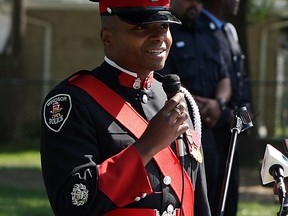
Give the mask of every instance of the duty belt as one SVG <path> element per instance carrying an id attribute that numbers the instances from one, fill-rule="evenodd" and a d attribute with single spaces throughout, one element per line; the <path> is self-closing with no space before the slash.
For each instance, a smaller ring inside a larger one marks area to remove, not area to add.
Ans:
<path id="1" fill-rule="evenodd" d="M 175 208 L 171 205 L 170 204 L 167 208 L 166 212 L 165 210 L 161 215 L 157 209 L 153 209 L 137 208 L 122 208 L 116 209 L 105 214 L 103 215 L 106 216 L 180 216 L 180 209 L 173 209 Z"/>

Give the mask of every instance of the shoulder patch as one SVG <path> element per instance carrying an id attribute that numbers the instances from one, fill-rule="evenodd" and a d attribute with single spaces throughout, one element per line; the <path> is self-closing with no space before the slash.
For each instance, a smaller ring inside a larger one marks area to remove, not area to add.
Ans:
<path id="1" fill-rule="evenodd" d="M 59 132 L 68 118 L 72 107 L 72 104 L 70 95 L 66 94 L 58 94 L 47 100 L 47 101 L 44 106 L 44 110 L 43 115 L 46 126 L 50 129 L 55 132 Z"/>

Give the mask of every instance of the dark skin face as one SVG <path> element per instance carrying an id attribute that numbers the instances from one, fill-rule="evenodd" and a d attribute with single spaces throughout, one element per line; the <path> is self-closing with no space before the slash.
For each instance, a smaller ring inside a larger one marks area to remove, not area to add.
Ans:
<path id="1" fill-rule="evenodd" d="M 151 71 L 163 69 L 163 67 L 172 43 L 172 38 L 169 29 L 169 24 L 165 23 L 156 23 L 145 25 L 133 25 L 122 21 L 116 16 L 109 16 L 105 17 L 102 17 L 102 29 L 100 34 L 104 47 L 105 55 L 110 59 L 123 68 L 137 73 L 139 78 L 145 78 Z M 133 145 L 137 150 L 145 165 L 159 152 L 171 144 L 178 136 L 186 131 L 189 127 L 186 121 L 188 117 L 188 113 L 185 110 L 185 106 L 182 93 L 177 93 L 176 95 L 166 102 L 163 108 L 151 119 L 147 128 L 143 134 Z M 174 110 L 177 105 L 180 111 L 179 113 Z M 162 130 L 159 132 L 159 127 Z"/>
<path id="2" fill-rule="evenodd" d="M 102 17 L 102 23 L 101 38 L 103 43 L 106 56 L 121 67 L 130 71 L 137 73 L 139 78 L 145 78 L 151 71 L 158 70 L 163 68 L 172 43 L 172 38 L 169 29 L 169 24 L 165 23 L 157 23 L 142 25 L 135 25 L 124 22 L 116 16 L 111 16 L 107 17 Z"/>
<path id="3" fill-rule="evenodd" d="M 225 17 L 223 16 L 236 16 L 238 12 L 240 1 L 241 0 L 203 0 L 203 2 L 204 8 L 205 8 L 217 17 L 217 18 L 222 19 Z"/>
<path id="4" fill-rule="evenodd" d="M 182 23 L 189 24 L 194 20 L 196 16 L 200 13 L 202 6 L 197 0 L 171 0 L 170 3 L 170 5 L 172 13 L 182 21 Z"/>

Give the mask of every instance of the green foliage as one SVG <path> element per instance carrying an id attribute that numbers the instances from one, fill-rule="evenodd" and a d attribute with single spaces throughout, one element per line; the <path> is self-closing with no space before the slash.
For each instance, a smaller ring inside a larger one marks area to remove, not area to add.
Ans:
<path id="1" fill-rule="evenodd" d="M 0 143 L 0 171 L 1 175 L 0 182 L 0 216 L 51 216 L 53 215 L 47 196 L 44 186 L 44 183 L 41 176 L 40 163 L 40 155 L 39 150 L 40 142 L 38 137 L 34 139 L 30 139 L 6 143 Z"/>
<path id="2" fill-rule="evenodd" d="M 39 152 L 35 151 L 27 151 L 25 152 L 19 152 L 17 153 L 17 157 L 15 157 L 15 154 L 11 153 L 0 153 L 0 167 L 5 168 L 3 167 L 10 168 L 33 168 L 40 169 L 40 156 Z"/>
<path id="3" fill-rule="evenodd" d="M 27 168 L 40 169 L 40 157 L 39 148 L 40 142 L 38 138 L 34 139 L 32 139 L 24 140 L 20 142 L 16 142 L 4 143 L 0 144 L 0 168 Z"/>
<path id="4" fill-rule="evenodd" d="M 254 202 L 240 202 L 238 206 L 238 209 L 237 216 L 272 216 L 277 215 L 277 213 L 279 210 L 280 206 L 277 204 L 271 204 L 256 202 L 256 201 Z"/>
<path id="5" fill-rule="evenodd" d="M 252 24 L 255 23 L 262 22 L 268 19 L 270 14 L 271 14 L 271 7 L 272 9 L 275 2 L 275 0 L 249 0 L 247 3 L 247 17 L 248 23 Z"/>
<path id="6" fill-rule="evenodd" d="M 30 189 L 14 187 L 9 185 L 0 185 L 0 216 L 52 216 L 53 214 L 48 201 L 47 197 L 46 192 L 44 188 L 36 189 Z"/>
<path id="7" fill-rule="evenodd" d="M 28 139 L 24 139 L 19 141 L 3 142 L 0 141 L 0 153 L 5 152 L 14 152 L 12 153 L 30 150 L 37 151 L 39 151 L 40 147 L 40 138 L 36 137 L 38 138 Z"/>

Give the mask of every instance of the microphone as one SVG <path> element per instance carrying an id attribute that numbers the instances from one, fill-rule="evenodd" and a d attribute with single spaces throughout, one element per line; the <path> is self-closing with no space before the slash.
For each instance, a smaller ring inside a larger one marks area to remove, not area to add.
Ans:
<path id="1" fill-rule="evenodd" d="M 275 148 L 269 144 L 267 144 L 263 160 L 260 175 L 261 173 L 262 184 L 264 185 L 273 182 L 275 179 L 277 183 L 278 181 L 277 179 L 281 178 L 286 177 L 288 176 L 288 158 Z"/>
<path id="2" fill-rule="evenodd" d="M 175 74 L 169 74 L 165 76 L 163 76 L 162 81 L 162 85 L 164 90 L 166 94 L 168 99 L 170 99 L 175 95 L 180 92 L 181 84 L 179 76 Z"/>
<path id="3" fill-rule="evenodd" d="M 162 77 L 162 87 L 166 94 L 168 99 L 170 99 L 175 95 L 180 92 L 181 84 L 179 76 L 175 74 L 169 74 Z M 179 158 L 181 165 L 184 165 L 184 154 L 185 156 L 184 149 L 183 134 L 182 134 L 177 137 L 176 142 L 177 151 L 177 155 Z"/>
<path id="4" fill-rule="evenodd" d="M 288 195 L 286 189 L 286 187 L 284 181 L 284 177 L 288 177 L 288 158 L 275 148 L 268 144 L 267 143 L 261 170 L 261 173 L 262 183 L 265 184 L 272 182 L 273 182 L 273 178 L 277 184 L 278 195 L 279 199 L 280 207 L 280 211 L 276 214 L 279 216 L 287 216 L 288 214 Z M 284 144 L 286 145 L 287 140 L 284 140 Z"/>

